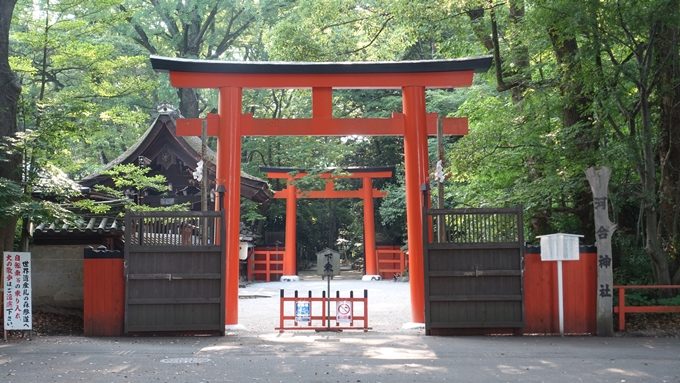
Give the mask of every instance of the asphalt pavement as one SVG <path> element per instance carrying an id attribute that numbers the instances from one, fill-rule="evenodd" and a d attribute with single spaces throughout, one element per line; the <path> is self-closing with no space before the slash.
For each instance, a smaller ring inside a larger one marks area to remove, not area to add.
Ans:
<path id="1" fill-rule="evenodd" d="M 317 292 L 326 288 L 325 281 L 309 280 L 304 282 L 252 284 L 241 290 L 239 309 L 240 327 L 230 330 L 226 336 L 88 338 L 68 336 L 40 336 L 31 340 L 14 338 L 6 343 L 0 342 L 0 382 L 12 383 L 85 382 L 351 382 L 599 382 L 680 382 L 680 338 L 615 337 L 611 338 L 585 337 L 510 336 L 494 337 L 445 337 L 425 336 L 423 329 L 402 326 L 410 320 L 407 283 L 386 281 L 370 282 L 333 280 L 332 289 L 361 291 L 368 288 L 371 332 L 347 331 L 340 333 L 323 333 L 296 331 L 279 332 L 274 330 L 277 324 L 279 289 Z"/>

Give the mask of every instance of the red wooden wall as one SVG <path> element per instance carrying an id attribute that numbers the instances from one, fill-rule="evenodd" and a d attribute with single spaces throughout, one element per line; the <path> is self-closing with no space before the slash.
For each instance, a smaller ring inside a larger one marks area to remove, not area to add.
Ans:
<path id="1" fill-rule="evenodd" d="M 84 336 L 118 336 L 123 335 L 125 292 L 123 258 L 85 258 L 83 268 L 83 306 Z"/>
<path id="2" fill-rule="evenodd" d="M 540 248 L 528 248 L 525 254 L 524 285 L 525 334 L 555 334 L 559 332 L 557 276 L 557 266 L 555 261 L 540 261 Z M 593 247 L 581 247 L 579 261 L 563 261 L 564 315 L 564 328 L 566 334 L 595 334 L 596 326 L 597 258 L 596 251 Z"/>

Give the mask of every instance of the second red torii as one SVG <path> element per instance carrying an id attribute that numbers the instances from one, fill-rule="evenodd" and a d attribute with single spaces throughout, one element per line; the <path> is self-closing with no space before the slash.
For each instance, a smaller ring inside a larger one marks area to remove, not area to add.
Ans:
<path id="1" fill-rule="evenodd" d="M 296 275 L 296 203 L 298 199 L 306 198 L 323 199 L 337 199 L 358 198 L 363 199 L 364 221 L 365 274 L 369 279 L 378 278 L 375 232 L 374 207 L 373 199 L 386 196 L 385 192 L 373 188 L 372 183 L 375 178 L 391 178 L 394 169 L 385 167 L 357 168 L 343 168 L 341 174 L 334 174 L 331 169 L 319 175 L 320 178 L 325 180 L 325 188 L 321 190 L 312 190 L 306 191 L 298 189 L 293 182 L 308 175 L 306 171 L 290 168 L 262 167 L 268 178 L 277 179 L 284 179 L 288 182 L 286 189 L 274 192 L 274 198 L 286 199 L 286 206 L 285 247 L 283 265 L 283 275 L 290 277 Z M 362 188 L 353 190 L 335 190 L 335 179 L 362 179 Z"/>

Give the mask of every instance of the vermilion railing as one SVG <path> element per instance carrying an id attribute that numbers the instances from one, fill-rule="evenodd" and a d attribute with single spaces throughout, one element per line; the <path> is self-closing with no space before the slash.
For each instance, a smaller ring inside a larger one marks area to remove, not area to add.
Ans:
<path id="1" fill-rule="evenodd" d="M 624 331 L 626 323 L 625 317 L 626 313 L 669 313 L 680 312 L 680 306 L 657 305 L 637 306 L 627 306 L 625 302 L 625 294 L 626 290 L 649 289 L 676 289 L 680 290 L 680 285 L 617 285 L 613 287 L 618 290 L 618 305 L 613 308 L 614 312 L 619 314 L 618 319 L 618 327 L 619 331 Z"/>
<path id="2" fill-rule="evenodd" d="M 381 275 L 383 279 L 389 279 L 395 276 L 400 276 L 405 272 L 407 265 L 407 257 L 403 251 L 397 246 L 378 246 L 376 249 L 377 260 L 378 264 L 378 273 Z"/>
<path id="3" fill-rule="evenodd" d="M 274 329 L 282 333 L 286 330 L 314 330 L 318 332 L 325 331 L 362 330 L 366 333 L 370 328 L 368 324 L 368 291 L 363 289 L 363 297 L 354 297 L 352 290 L 349 297 L 341 297 L 337 290 L 335 298 L 327 298 L 325 290 L 320 297 L 313 297 L 310 290 L 307 297 L 300 297 L 295 289 L 293 297 L 286 297 L 283 289 L 280 289 L 280 313 L 279 326 Z M 297 312 L 298 304 L 304 304 L 307 309 L 303 314 Z M 345 307 L 349 310 L 341 313 L 341 307 Z M 362 322 L 362 326 L 355 326 L 356 321 Z"/>
<path id="4" fill-rule="evenodd" d="M 277 281 L 283 274 L 283 263 L 284 249 L 274 248 L 256 248 L 248 259 L 247 272 L 248 276 L 248 280 L 252 281 L 254 280 L 270 282 L 271 281 Z"/>

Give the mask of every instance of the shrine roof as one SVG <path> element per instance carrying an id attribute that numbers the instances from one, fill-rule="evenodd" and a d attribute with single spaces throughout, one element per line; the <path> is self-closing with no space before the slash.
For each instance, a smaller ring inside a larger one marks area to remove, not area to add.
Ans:
<path id="1" fill-rule="evenodd" d="M 396 61 L 384 62 L 245 62 L 175 58 L 151 55 L 150 59 L 153 69 L 160 71 L 166 71 L 204 73 L 259 74 L 366 74 L 389 73 L 426 73 L 463 71 L 486 72 L 491 65 L 492 57 L 488 56 L 440 60 Z"/>
<path id="2" fill-rule="evenodd" d="M 103 166 L 101 170 L 85 177 L 79 181 L 80 185 L 87 187 L 92 187 L 103 182 L 110 177 L 104 173 L 118 165 L 128 163 L 138 163 L 141 157 L 150 161 L 156 161 L 162 152 L 169 151 L 186 166 L 194 170 L 200 158 L 201 148 L 201 138 L 192 136 L 186 137 L 176 135 L 176 112 L 172 110 L 159 111 L 159 114 L 150 126 L 136 142 L 116 158 Z M 255 202 L 265 202 L 272 197 L 266 181 L 241 171 L 240 177 L 241 195 Z M 214 168 L 216 153 L 208 147 L 206 153 L 206 161 Z"/>

